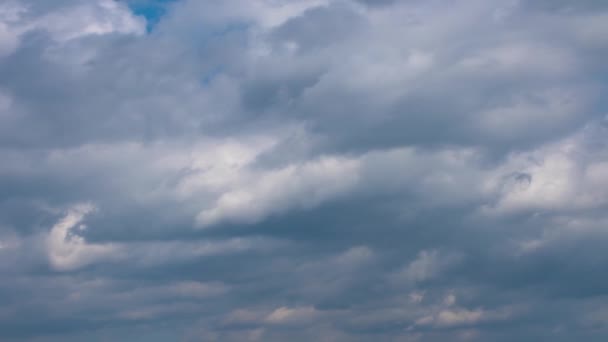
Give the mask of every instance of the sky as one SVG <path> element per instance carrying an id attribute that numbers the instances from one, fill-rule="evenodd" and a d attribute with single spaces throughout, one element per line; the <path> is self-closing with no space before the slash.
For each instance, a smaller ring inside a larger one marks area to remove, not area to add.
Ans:
<path id="1" fill-rule="evenodd" d="M 608 1 L 596 0 L 5 0 L 0 2 L 0 341 L 213 341 L 324 342 L 361 341 L 608 341 L 608 34 Z"/>

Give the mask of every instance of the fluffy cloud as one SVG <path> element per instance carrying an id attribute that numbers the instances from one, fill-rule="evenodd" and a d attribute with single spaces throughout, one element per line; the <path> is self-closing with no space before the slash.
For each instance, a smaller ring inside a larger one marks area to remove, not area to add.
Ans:
<path id="1" fill-rule="evenodd" d="M 69 270 L 78 268 L 95 262 L 98 260 L 110 257 L 118 251 L 111 245 L 101 245 L 89 244 L 76 232 L 86 230 L 85 225 L 79 223 L 95 208 L 89 204 L 80 204 L 71 208 L 64 218 L 54 225 L 50 231 L 47 238 L 47 247 L 49 260 L 52 266 L 59 270 Z"/>

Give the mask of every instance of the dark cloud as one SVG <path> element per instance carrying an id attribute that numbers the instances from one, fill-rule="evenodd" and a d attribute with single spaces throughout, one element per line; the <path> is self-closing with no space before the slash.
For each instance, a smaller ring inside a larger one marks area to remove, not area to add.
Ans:
<path id="1" fill-rule="evenodd" d="M 0 12 L 0 341 L 150 340 L 215 341 L 514 341 L 604 341 L 607 335 L 605 253 L 608 198 L 608 149 L 606 115 L 607 8 L 599 1 L 463 1 L 456 5 L 443 1 L 284 0 L 177 1 L 20 1 L 2 3 Z"/>

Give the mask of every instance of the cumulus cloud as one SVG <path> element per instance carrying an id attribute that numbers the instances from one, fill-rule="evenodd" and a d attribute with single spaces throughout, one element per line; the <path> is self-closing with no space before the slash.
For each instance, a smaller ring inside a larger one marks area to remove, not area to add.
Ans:
<path id="1" fill-rule="evenodd" d="M 86 225 L 80 224 L 84 217 L 93 211 L 94 207 L 90 204 L 80 204 L 69 209 L 67 214 L 57 223 L 51 228 L 46 241 L 48 253 L 49 261 L 53 267 L 59 270 L 72 270 L 95 262 L 101 260 L 110 258 L 118 252 L 112 245 L 92 244 L 87 243 L 78 233 L 86 229 Z"/>
<path id="2" fill-rule="evenodd" d="M 260 175 L 255 175 L 252 179 L 250 185 L 239 185 L 236 190 L 230 190 L 222 194 L 212 208 L 204 210 L 198 215 L 197 219 L 200 224 L 205 226 L 217 223 L 223 220 L 250 223 L 254 223 L 273 213 L 291 209 L 291 207 L 309 208 L 317 205 L 328 199 L 335 197 L 348 190 L 357 182 L 357 165 L 356 161 L 325 158 L 320 160 L 301 165 L 292 165 Z"/>

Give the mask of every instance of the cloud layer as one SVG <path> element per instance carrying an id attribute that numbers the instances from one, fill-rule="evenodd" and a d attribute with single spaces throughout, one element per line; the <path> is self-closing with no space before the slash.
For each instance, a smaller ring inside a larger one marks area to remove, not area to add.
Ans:
<path id="1" fill-rule="evenodd" d="M 483 1 L 255 0 L 200 1 L 194 0 L 63 0 L 59 1 L 11 0 L 0 3 L 0 341 L 375 341 L 573 341 L 604 341 L 608 336 L 607 288 L 608 196 L 608 66 L 608 5 L 603 1 Z"/>

